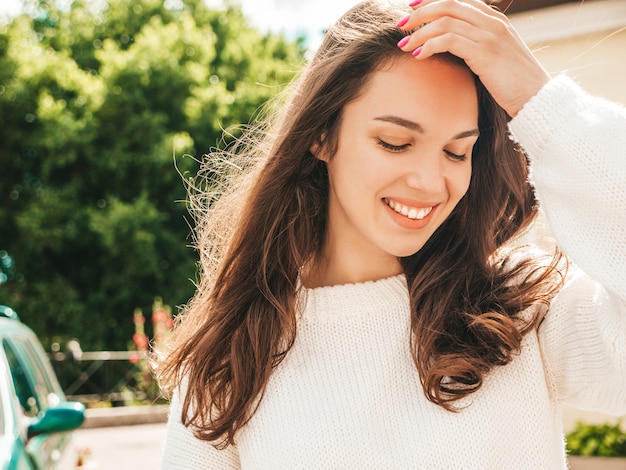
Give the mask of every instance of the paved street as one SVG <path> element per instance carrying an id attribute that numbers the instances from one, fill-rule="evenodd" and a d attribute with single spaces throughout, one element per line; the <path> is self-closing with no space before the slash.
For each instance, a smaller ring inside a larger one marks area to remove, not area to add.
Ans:
<path id="1" fill-rule="evenodd" d="M 109 427 L 79 430 L 74 433 L 74 453 L 76 454 L 83 449 L 89 449 L 92 453 L 85 466 L 76 468 L 87 470 L 141 470 L 159 469 L 165 436 L 165 424 L 148 424 L 119 427 Z"/>

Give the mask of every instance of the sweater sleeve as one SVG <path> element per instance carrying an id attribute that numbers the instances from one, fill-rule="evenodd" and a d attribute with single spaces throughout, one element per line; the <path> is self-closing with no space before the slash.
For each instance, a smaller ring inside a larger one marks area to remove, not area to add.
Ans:
<path id="1" fill-rule="evenodd" d="M 564 74 L 551 80 L 522 110 L 509 124 L 513 139 L 520 143 L 530 158 L 532 182 L 554 238 L 573 263 L 566 283 L 554 299 L 538 333 L 545 362 L 546 373 L 558 400 L 581 408 L 592 409 L 616 415 L 626 415 L 626 108 L 586 93 Z"/>
<path id="2" fill-rule="evenodd" d="M 184 426 L 181 421 L 182 411 L 181 395 L 185 392 L 176 389 L 170 405 L 170 411 L 168 420 L 165 447 L 161 470 L 199 470 L 203 469 L 220 470 L 235 470 L 240 468 L 237 450 L 234 446 L 230 446 L 223 450 L 218 450 L 209 442 L 200 440 L 194 436 L 192 430 Z"/>

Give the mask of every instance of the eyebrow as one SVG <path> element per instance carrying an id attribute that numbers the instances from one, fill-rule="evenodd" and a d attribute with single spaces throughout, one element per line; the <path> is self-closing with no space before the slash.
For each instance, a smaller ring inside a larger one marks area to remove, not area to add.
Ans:
<path id="1" fill-rule="evenodd" d="M 374 118 L 374 120 L 380 121 L 387 122 L 406 128 L 417 133 L 424 134 L 425 132 L 424 128 L 418 123 L 410 120 L 405 119 L 401 117 L 392 115 L 385 115 Z M 456 140 L 474 136 L 479 136 L 480 134 L 479 129 L 477 128 L 471 130 L 462 132 L 454 136 L 451 140 Z"/>

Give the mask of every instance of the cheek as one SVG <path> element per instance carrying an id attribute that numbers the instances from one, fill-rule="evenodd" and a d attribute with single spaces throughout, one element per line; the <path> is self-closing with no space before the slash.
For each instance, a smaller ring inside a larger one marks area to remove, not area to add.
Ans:
<path id="1" fill-rule="evenodd" d="M 465 195 L 469 188 L 472 174 L 472 169 L 471 164 L 468 164 L 456 169 L 454 177 L 453 189 L 454 197 L 458 201 Z"/>
<path id="2" fill-rule="evenodd" d="M 465 174 L 465 182 L 463 188 L 463 195 L 468 191 L 470 184 L 472 175 L 472 171 L 471 164 Z"/>
<path id="3" fill-rule="evenodd" d="M 355 146 L 346 151 L 344 150 L 336 154 L 328 165 L 329 176 L 334 177 L 335 181 L 351 191 L 371 190 L 378 186 L 383 185 L 391 178 L 394 171 L 394 167 L 386 163 L 386 160 L 366 146 Z"/>

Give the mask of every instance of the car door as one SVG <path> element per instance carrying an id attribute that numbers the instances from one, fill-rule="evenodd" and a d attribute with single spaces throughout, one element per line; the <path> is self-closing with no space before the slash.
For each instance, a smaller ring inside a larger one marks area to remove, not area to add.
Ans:
<path id="1" fill-rule="evenodd" d="M 24 435 L 17 422 L 15 412 L 19 408 L 12 384 L 12 378 L 5 358 L 2 350 L 0 347 L 0 470 L 32 470 L 30 458 L 26 455 L 24 447 Z"/>
<path id="2" fill-rule="evenodd" d="M 18 337 L 4 338 L 2 344 L 11 372 L 15 388 L 25 419 L 24 425 L 27 425 L 28 418 L 34 418 L 49 407 L 57 405 L 64 397 L 55 377 L 51 373 L 51 366 L 45 363 L 46 359 L 39 343 L 33 342 L 33 338 L 25 337 Z M 57 469 L 63 453 L 69 441 L 69 435 L 65 433 L 56 433 L 37 436 L 29 440 L 26 446 L 26 450 L 36 469 Z"/>

